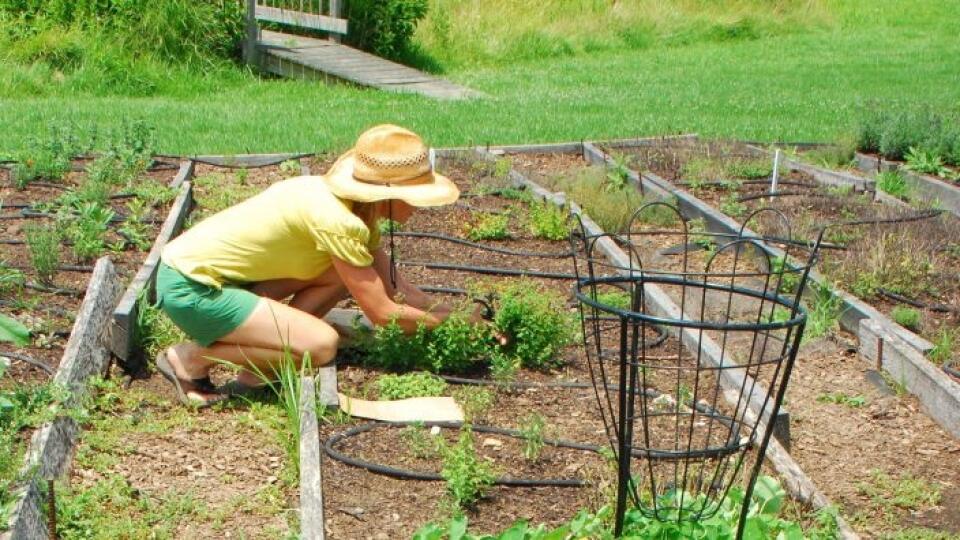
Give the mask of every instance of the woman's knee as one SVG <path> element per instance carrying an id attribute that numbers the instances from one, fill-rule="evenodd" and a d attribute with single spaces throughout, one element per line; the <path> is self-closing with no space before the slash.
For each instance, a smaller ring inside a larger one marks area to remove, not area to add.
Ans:
<path id="1" fill-rule="evenodd" d="M 333 328 L 323 322 L 322 324 L 312 331 L 310 337 L 302 342 L 297 344 L 297 353 L 302 357 L 309 355 L 311 365 L 314 367 L 322 366 L 331 362 L 336 356 L 339 338 L 338 334 Z"/>

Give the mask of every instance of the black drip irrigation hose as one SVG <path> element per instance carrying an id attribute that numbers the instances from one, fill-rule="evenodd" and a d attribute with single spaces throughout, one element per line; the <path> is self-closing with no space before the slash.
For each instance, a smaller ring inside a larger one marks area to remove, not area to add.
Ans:
<path id="1" fill-rule="evenodd" d="M 481 274 L 514 276 L 527 277 L 535 277 L 548 279 L 571 280 L 576 280 L 577 276 L 565 273 L 546 272 L 517 269 L 493 267 L 486 267 L 445 263 L 437 263 L 426 261 L 398 261 L 397 264 L 401 266 L 420 266 L 429 269 L 459 271 L 469 272 Z"/>
<path id="2" fill-rule="evenodd" d="M 957 363 L 954 359 L 949 361 L 945 362 L 942 366 L 943 371 L 947 373 L 947 374 L 960 380 L 960 368 L 953 366 Z"/>
<path id="3" fill-rule="evenodd" d="M 76 297 L 78 298 L 83 296 L 84 292 L 79 290 L 62 288 L 48 287 L 40 284 L 30 283 L 26 283 L 23 287 L 42 292 L 50 293 L 56 295 Z"/>
<path id="4" fill-rule="evenodd" d="M 838 222 L 826 226 L 829 227 L 866 225 L 881 224 L 889 224 L 904 223 L 924 220 L 933 218 L 942 214 L 944 210 L 927 210 L 913 215 L 893 218 L 879 218 Z"/>
<path id="5" fill-rule="evenodd" d="M 481 213 L 499 215 L 509 215 L 509 211 L 504 210 L 490 209 L 485 209 L 477 207 L 465 202 L 461 201 L 456 201 L 455 206 L 474 212 Z"/>
<path id="6" fill-rule="evenodd" d="M 802 191 L 777 191 L 769 194 L 769 192 L 757 194 L 744 195 L 738 198 L 736 202 L 744 202 L 771 197 L 808 196 L 806 197 L 827 198 L 833 198 L 832 195 L 824 193 L 814 193 Z"/>
<path id="7" fill-rule="evenodd" d="M 24 354 L 13 352 L 0 352 L 0 357 L 5 357 L 14 360 L 20 361 L 45 371 L 48 375 L 53 376 L 55 372 L 52 367 L 34 358 Z"/>
<path id="8" fill-rule="evenodd" d="M 292 160 L 298 160 L 316 156 L 316 153 L 304 153 L 300 154 L 295 154 L 255 165 L 245 165 L 238 163 L 229 163 L 228 159 L 221 162 L 210 160 L 206 160 L 200 157 L 196 157 L 186 156 L 185 158 L 197 163 L 228 169 L 253 169 L 269 167 L 283 163 Z M 179 157 L 177 156 L 167 156 L 165 155 L 161 157 Z"/>
<path id="9" fill-rule="evenodd" d="M 393 232 L 394 236 L 401 237 L 426 238 L 439 240 L 467 246 L 477 249 L 509 255 L 521 257 L 546 258 L 569 258 L 573 256 L 573 251 L 555 252 L 539 252 L 533 251 L 515 250 L 479 243 L 464 239 L 443 234 L 427 232 L 399 231 L 401 232 Z"/>
<path id="10" fill-rule="evenodd" d="M 882 288 L 878 288 L 877 291 L 880 295 L 897 302 L 909 305 L 916 308 L 925 309 L 936 312 L 945 313 L 960 313 L 960 308 L 958 308 L 944 304 L 930 304 L 913 299 L 904 296 Z"/>

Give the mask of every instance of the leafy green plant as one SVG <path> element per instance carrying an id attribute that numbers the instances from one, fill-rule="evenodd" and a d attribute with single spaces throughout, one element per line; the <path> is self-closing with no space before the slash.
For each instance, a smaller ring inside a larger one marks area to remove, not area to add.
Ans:
<path id="1" fill-rule="evenodd" d="M 574 318 L 566 308 L 563 299 L 555 293 L 550 293 L 537 283 L 527 280 L 518 280 L 501 286 L 499 290 L 499 305 L 493 323 L 499 333 L 510 337 L 510 341 L 502 351 L 506 354 L 518 358 L 522 366 L 534 369 L 542 369 L 557 366 L 561 362 L 556 356 L 562 348 L 573 341 L 575 334 Z"/>
<path id="2" fill-rule="evenodd" d="M 301 170 L 301 165 L 298 159 L 288 159 L 279 164 L 279 168 L 280 172 L 287 176 L 295 176 L 299 174 Z"/>
<path id="3" fill-rule="evenodd" d="M 724 167 L 724 173 L 735 178 L 750 179 L 760 179 L 770 177 L 773 169 L 772 160 L 760 158 L 756 159 L 739 159 L 727 162 Z"/>
<path id="4" fill-rule="evenodd" d="M 718 249 L 707 229 L 705 218 L 697 218 L 687 221 L 687 228 L 688 234 L 694 244 L 701 246 L 704 250 L 711 251 Z"/>
<path id="5" fill-rule="evenodd" d="M 431 435 L 428 429 L 425 428 L 422 423 L 406 426 L 400 433 L 400 439 L 406 443 L 413 456 L 419 459 L 431 459 L 436 457 L 439 451 L 440 439 Z"/>
<path id="6" fill-rule="evenodd" d="M 546 201 L 534 202 L 529 205 L 529 217 L 530 229 L 533 235 L 539 238 L 556 241 L 568 238 L 569 229 L 566 212 L 561 208 Z"/>
<path id="7" fill-rule="evenodd" d="M 381 234 L 384 235 L 390 234 L 390 232 L 397 232 L 402 230 L 402 224 L 396 221 L 386 218 L 379 218 L 377 225 L 378 229 Z"/>
<path id="8" fill-rule="evenodd" d="M 467 422 L 472 422 L 481 417 L 493 406 L 495 399 L 494 394 L 489 390 L 481 387 L 469 386 L 465 386 L 457 389 L 454 393 L 453 397 L 463 410 L 465 418 Z"/>
<path id="9" fill-rule="evenodd" d="M 870 472 L 870 482 L 862 482 L 856 487 L 859 493 L 869 498 L 875 507 L 884 513 L 889 512 L 897 508 L 914 511 L 935 506 L 941 502 L 941 486 L 937 483 L 916 477 L 908 473 L 903 475 L 898 478 L 894 478 L 879 469 L 875 469 Z"/>
<path id="10" fill-rule="evenodd" d="M 736 218 L 744 215 L 748 209 L 747 205 L 739 201 L 736 194 L 730 194 L 722 199 L 720 203 L 720 210 L 726 214 Z"/>
<path id="11" fill-rule="evenodd" d="M 70 169 L 72 157 L 80 151 L 81 146 L 76 135 L 72 129 L 66 128 L 61 129 L 53 128 L 45 138 L 29 137 L 26 142 L 26 149 L 18 155 L 18 162 L 14 165 L 13 174 L 16 187 L 22 189 L 29 183 L 35 180 L 42 179 L 56 181 L 62 180 Z"/>
<path id="12" fill-rule="evenodd" d="M 595 515 L 583 510 L 568 523 L 551 529 L 544 525 L 532 526 L 525 522 L 518 522 L 499 534 L 477 536 L 468 532 L 468 522 L 464 516 L 455 516 L 447 525 L 427 524 L 415 533 L 414 540 L 546 540 L 613 540 L 614 536 L 610 526 L 614 510 L 609 506 L 603 506 Z M 622 537 L 634 540 L 675 540 L 693 538 L 708 540 L 735 538 L 745 494 L 742 487 L 734 486 L 720 505 L 719 511 L 711 517 L 697 521 L 675 519 L 679 516 L 669 516 L 660 520 L 631 508 L 626 515 Z M 811 540 L 835 540 L 837 513 L 835 509 L 818 513 L 816 527 L 803 532 L 799 524 L 780 517 L 787 495 L 776 480 L 768 476 L 760 476 L 757 480 L 747 514 L 744 537 L 752 539 L 773 538 L 788 540 L 807 538 Z M 679 507 L 677 514 L 691 515 L 706 503 L 704 495 L 696 496 L 673 489 L 659 497 L 659 508 Z"/>
<path id="13" fill-rule="evenodd" d="M 815 300 L 808 310 L 808 316 L 803 339 L 805 341 L 828 335 L 836 331 L 839 327 L 839 319 L 841 312 L 842 301 L 839 296 L 834 295 L 830 288 L 823 286 L 816 291 Z"/>
<path id="14" fill-rule="evenodd" d="M 517 358 L 504 353 L 498 350 L 491 355 L 490 364 L 490 372 L 492 377 L 501 387 L 505 387 L 516 378 L 516 374 L 520 367 L 520 360 Z"/>
<path id="15" fill-rule="evenodd" d="M 487 240 L 501 240 L 510 238 L 510 234 L 508 228 L 508 216 L 500 214 L 482 213 L 476 217 L 473 223 L 469 225 L 467 232 L 467 237 L 474 241 Z"/>
<path id="16" fill-rule="evenodd" d="M 656 199 L 646 198 L 642 202 L 641 210 L 639 210 L 635 217 L 638 222 L 660 227 L 667 227 L 675 225 L 681 217 L 675 211 L 668 207 L 660 204 L 647 204 L 656 201 Z M 675 200 L 670 203 L 675 207 L 679 207 Z"/>
<path id="17" fill-rule="evenodd" d="M 21 347 L 26 346 L 30 344 L 30 332 L 28 328 L 12 317 L 0 313 L 0 342 L 8 342 Z"/>
<path id="18" fill-rule="evenodd" d="M 533 413 L 525 418 L 519 430 L 522 436 L 524 442 L 522 452 L 525 459 L 529 461 L 534 462 L 538 460 L 544 446 L 544 441 L 545 419 L 540 413 Z"/>
<path id="19" fill-rule="evenodd" d="M 643 203 L 643 199 L 638 190 L 628 189 L 620 191 L 611 191 L 606 189 L 607 181 L 607 171 L 601 167 L 586 167 L 567 174 L 543 178 L 544 183 L 553 190 L 565 192 L 570 199 L 578 202 L 583 208 L 604 230 L 612 232 L 624 230 L 634 213 Z"/>
<path id="20" fill-rule="evenodd" d="M 412 335 L 406 335 L 401 327 L 394 321 L 371 330 L 359 329 L 358 347 L 367 365 L 400 372 L 417 369 L 435 372 L 454 373 L 463 372 L 475 367 L 480 360 L 490 355 L 493 350 L 491 329 L 486 325 L 472 324 L 465 313 L 455 313 L 431 331 L 421 324 Z"/>
<path id="21" fill-rule="evenodd" d="M 386 374 L 379 376 L 376 382 L 380 399 L 385 400 L 394 400 L 418 397 L 424 397 L 441 396 L 447 390 L 447 383 L 442 379 L 430 373 L 422 372 L 403 374 Z"/>
<path id="22" fill-rule="evenodd" d="M 921 317 L 921 313 L 916 309 L 898 305 L 893 308 L 891 315 L 895 322 L 900 325 L 913 330 L 917 330 L 919 328 Z"/>
<path id="23" fill-rule="evenodd" d="M 106 235 L 109 224 L 115 215 L 112 210 L 93 203 L 86 203 L 79 208 L 79 214 L 73 222 L 67 232 L 67 236 L 73 241 L 72 251 L 79 261 L 90 261 L 101 255 L 106 248 Z"/>
<path id="24" fill-rule="evenodd" d="M 594 299 L 601 304 L 623 310 L 629 309 L 631 305 L 631 297 L 626 291 L 605 291 L 596 293 Z"/>
<path id="25" fill-rule="evenodd" d="M 508 157 L 502 157 L 495 160 L 493 168 L 493 177 L 499 179 L 503 179 L 507 177 L 512 169 L 512 160 Z"/>
<path id="26" fill-rule="evenodd" d="M 118 232 L 123 237 L 138 250 L 143 251 L 151 247 L 150 234 L 150 229 L 145 221 L 149 210 L 144 202 L 139 199 L 134 199 L 126 204 L 127 215 L 122 225 L 119 227 Z"/>
<path id="27" fill-rule="evenodd" d="M 949 172 L 943 162 L 942 157 L 929 150 L 925 150 L 911 146 L 904 156 L 907 168 L 915 172 L 940 176 L 945 176 Z"/>
<path id="28" fill-rule="evenodd" d="M 628 158 L 624 155 L 614 155 L 613 162 L 607 171 L 605 189 L 610 192 L 622 192 L 629 186 L 630 174 L 630 169 L 628 163 Z"/>
<path id="29" fill-rule="evenodd" d="M 816 398 L 817 402 L 824 403 L 829 403 L 843 405 L 852 408 L 860 408 L 867 404 L 867 400 L 865 396 L 861 395 L 849 395 L 842 392 L 823 393 Z"/>
<path id="30" fill-rule="evenodd" d="M 25 277 L 22 271 L 18 269 L 9 267 L 0 260 L 0 293 L 6 295 L 22 289 L 25 284 Z"/>
<path id="31" fill-rule="evenodd" d="M 48 224 L 44 225 L 35 225 L 31 224 L 24 228 L 31 264 L 41 283 L 50 284 L 60 265 L 60 232 L 53 226 Z"/>
<path id="32" fill-rule="evenodd" d="M 876 177 L 876 185 L 878 189 L 887 193 L 892 196 L 902 199 L 908 199 L 909 186 L 906 179 L 903 174 L 895 170 L 889 170 L 878 173 Z"/>
<path id="33" fill-rule="evenodd" d="M 801 280 L 801 275 L 797 271 L 786 264 L 786 260 L 784 256 L 779 256 L 771 259 L 771 280 L 775 282 L 779 280 L 778 292 L 785 293 L 795 293 Z"/>
<path id="34" fill-rule="evenodd" d="M 441 474 L 447 484 L 447 492 L 456 508 L 461 509 L 472 508 L 493 484 L 496 478 L 492 466 L 478 456 L 475 447 L 473 433 L 469 425 L 465 425 L 460 432 L 458 442 L 453 445 L 441 444 L 441 451 L 443 462 Z"/>

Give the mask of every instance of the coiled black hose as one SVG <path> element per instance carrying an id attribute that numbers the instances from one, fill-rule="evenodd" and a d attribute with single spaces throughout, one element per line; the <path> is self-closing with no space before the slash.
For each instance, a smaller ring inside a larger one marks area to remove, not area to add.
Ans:
<path id="1" fill-rule="evenodd" d="M 375 473 L 402 479 L 428 481 L 440 481 L 444 479 L 438 474 L 402 469 L 348 456 L 336 449 L 336 445 L 343 440 L 383 427 L 408 426 L 412 425 L 430 427 L 436 426 L 449 429 L 460 429 L 463 424 L 458 422 L 372 422 L 357 426 L 330 437 L 324 443 L 325 452 L 334 460 Z M 588 483 L 578 478 L 543 479 L 500 477 L 493 482 L 497 485 L 520 487 L 583 487 Z M 543 439 L 545 445 L 599 453 L 601 446 L 553 439 Z M 519 431 L 480 425 L 472 425 L 471 429 L 476 432 L 502 435 L 519 439 L 525 438 Z"/>

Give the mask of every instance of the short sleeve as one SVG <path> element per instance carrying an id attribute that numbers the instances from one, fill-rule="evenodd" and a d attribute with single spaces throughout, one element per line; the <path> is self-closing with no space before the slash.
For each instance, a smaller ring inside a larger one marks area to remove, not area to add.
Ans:
<path id="1" fill-rule="evenodd" d="M 347 229 L 346 234 L 342 234 L 319 230 L 313 231 L 318 250 L 325 252 L 331 256 L 358 267 L 366 267 L 372 265 L 373 261 L 372 250 L 369 245 L 371 235 L 368 229 L 364 227 L 351 227 Z"/>

